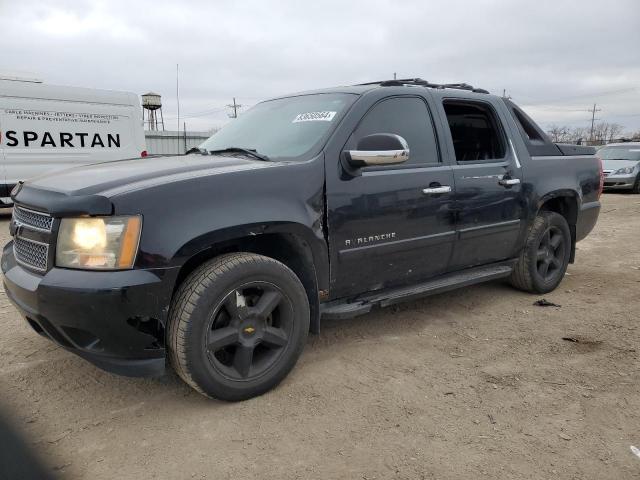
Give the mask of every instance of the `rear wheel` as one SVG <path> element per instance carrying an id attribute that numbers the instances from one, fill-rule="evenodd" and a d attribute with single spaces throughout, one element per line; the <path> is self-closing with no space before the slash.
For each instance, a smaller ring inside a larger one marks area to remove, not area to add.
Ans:
<path id="1" fill-rule="evenodd" d="M 512 273 L 510 280 L 511 284 L 519 289 L 534 293 L 547 293 L 555 289 L 563 278 L 568 265 L 571 252 L 571 236 L 568 224 L 563 216 L 555 212 L 549 212 L 543 211 L 538 214 L 529 232 L 525 246 Z"/>
<path id="2" fill-rule="evenodd" d="M 205 264 L 192 273 L 180 286 L 172 303 L 168 333 L 168 345 L 170 360 L 180 377 L 187 383 L 204 395 L 230 401 L 241 400 L 262 394 L 277 385 L 294 366 L 304 347 L 309 327 L 309 306 L 305 290 L 296 275 L 285 265 L 273 259 L 255 254 L 240 253 L 221 256 Z"/>

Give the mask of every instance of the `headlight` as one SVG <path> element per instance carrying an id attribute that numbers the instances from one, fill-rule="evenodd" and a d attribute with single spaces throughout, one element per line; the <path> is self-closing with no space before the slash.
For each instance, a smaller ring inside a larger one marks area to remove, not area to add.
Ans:
<path id="1" fill-rule="evenodd" d="M 136 257 L 141 229 L 142 220 L 140 216 L 116 216 L 106 217 L 63 218 L 60 225 L 56 251 L 56 265 L 60 267 L 83 269 L 107 270 L 128 269 L 132 268 Z"/>
<path id="2" fill-rule="evenodd" d="M 628 174 L 632 174 L 634 170 L 635 167 L 625 167 L 617 170 L 612 174 L 615 175 L 619 175 Z"/>

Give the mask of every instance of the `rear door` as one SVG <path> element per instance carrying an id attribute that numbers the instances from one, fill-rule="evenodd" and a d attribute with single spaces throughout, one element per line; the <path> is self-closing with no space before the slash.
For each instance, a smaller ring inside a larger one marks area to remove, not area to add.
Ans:
<path id="1" fill-rule="evenodd" d="M 451 167 L 442 161 L 431 110 L 425 97 L 418 95 L 402 95 L 383 98 L 371 105 L 366 113 L 361 114 L 345 145 L 327 163 L 327 194 L 332 286 L 332 297 L 338 297 L 410 283 L 443 273 L 447 270 L 455 233 L 453 211 L 453 173 Z M 404 164 L 361 168 L 357 175 L 348 174 L 337 157 L 345 150 L 354 150 L 359 140 L 365 136 L 380 133 L 398 134 L 408 142 L 411 158 Z"/>
<path id="2" fill-rule="evenodd" d="M 457 239 L 450 266 L 452 270 L 490 263 L 514 257 L 518 251 L 518 243 L 525 216 L 526 202 L 522 187 L 522 169 L 499 115 L 499 106 L 492 103 L 492 98 L 442 98 L 439 109 L 445 121 L 455 184 L 455 199 Z"/>

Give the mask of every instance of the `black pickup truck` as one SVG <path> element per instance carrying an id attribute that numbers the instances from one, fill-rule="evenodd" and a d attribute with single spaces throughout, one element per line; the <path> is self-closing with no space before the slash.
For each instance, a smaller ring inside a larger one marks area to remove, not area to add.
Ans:
<path id="1" fill-rule="evenodd" d="M 319 332 L 321 318 L 348 318 L 401 301 L 504 277 L 523 291 L 542 293 L 556 289 L 575 253 L 575 245 L 593 229 L 599 213 L 603 179 L 600 162 L 592 148 L 553 144 L 535 123 L 512 102 L 465 84 L 439 85 L 415 78 L 305 92 L 261 102 L 186 155 L 120 161 L 71 169 L 18 184 L 11 195 L 15 205 L 10 229 L 13 239 L 4 249 L 2 263 L 6 293 L 35 331 L 106 370 L 127 375 L 157 375 L 164 372 L 166 359 L 186 382 L 204 395 L 229 400 L 245 399 L 268 391 L 285 377 L 303 351 L 308 332 Z"/>

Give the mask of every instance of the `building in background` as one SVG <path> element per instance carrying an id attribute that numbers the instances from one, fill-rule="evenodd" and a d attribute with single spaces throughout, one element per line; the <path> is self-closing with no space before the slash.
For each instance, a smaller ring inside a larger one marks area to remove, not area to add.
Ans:
<path id="1" fill-rule="evenodd" d="M 147 151 L 149 155 L 172 155 L 183 154 L 190 149 L 198 146 L 214 133 L 214 131 L 208 132 L 166 131 L 164 127 L 164 121 L 162 111 L 161 95 L 153 92 L 149 92 L 141 96 L 142 101 L 143 121 L 145 129 L 145 136 Z"/>
<path id="2" fill-rule="evenodd" d="M 149 155 L 170 155 L 183 154 L 191 148 L 198 146 L 213 134 L 213 132 L 165 131 L 150 131 L 145 131 L 146 148 Z"/>

